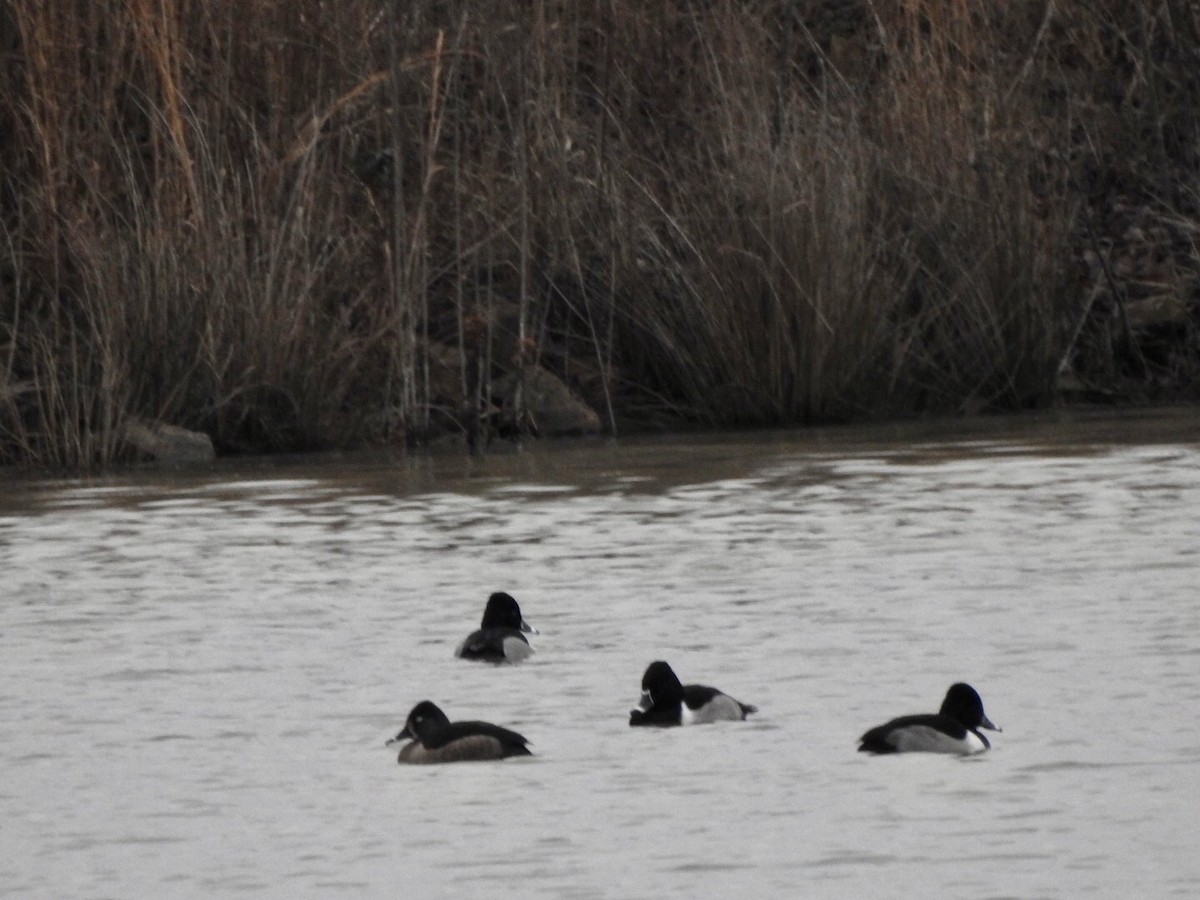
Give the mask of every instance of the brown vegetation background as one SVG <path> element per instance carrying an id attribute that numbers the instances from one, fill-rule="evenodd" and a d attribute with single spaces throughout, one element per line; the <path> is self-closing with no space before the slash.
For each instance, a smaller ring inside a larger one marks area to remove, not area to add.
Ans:
<path id="1" fill-rule="evenodd" d="M 1182 0 L 1011 0 L 1002 4 L 950 0 L 491 0 L 5 0 L 0 18 L 0 461 L 76 467 L 102 465 L 129 454 L 123 434 L 135 418 L 206 431 L 224 451 L 341 447 L 519 427 L 523 419 L 496 384 L 535 365 L 558 375 L 614 428 L 688 422 L 712 426 L 844 421 L 863 417 L 1028 408 L 1072 396 L 1194 397 L 1200 350 L 1200 5 Z"/>

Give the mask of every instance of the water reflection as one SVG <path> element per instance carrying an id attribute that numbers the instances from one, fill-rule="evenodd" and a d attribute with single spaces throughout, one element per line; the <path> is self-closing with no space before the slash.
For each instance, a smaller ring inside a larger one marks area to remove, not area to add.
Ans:
<path id="1" fill-rule="evenodd" d="M 852 896 L 946 889 L 983 896 L 1193 895 L 1200 885 L 1191 839 L 1200 763 L 1200 608 L 1192 601 L 1200 541 L 1200 429 L 1184 414 L 1110 422 L 1004 421 L 963 442 L 939 433 L 887 430 L 619 442 L 494 457 L 234 465 L 192 474 L 142 473 L 87 482 L 10 481 L 0 493 L 0 553 L 7 595 L 0 614 L 0 711 L 5 769 L 0 892 L 10 896 L 392 893 L 402 884 L 434 897 L 504 888 L 532 896 L 709 896 L 725 894 Z M 979 759 L 866 758 L 853 749 L 864 728 L 897 714 L 927 710 L 956 679 L 975 683 L 1004 732 Z M 538 757 L 527 762 L 411 770 L 382 748 L 416 700 L 429 698 L 454 717 L 496 720 L 530 737 Z M 648 734 L 626 726 L 646 663 L 661 656 L 761 708 L 751 721 Z M 510 589 L 542 632 L 528 664 L 498 669 L 451 658 L 490 590 Z"/>

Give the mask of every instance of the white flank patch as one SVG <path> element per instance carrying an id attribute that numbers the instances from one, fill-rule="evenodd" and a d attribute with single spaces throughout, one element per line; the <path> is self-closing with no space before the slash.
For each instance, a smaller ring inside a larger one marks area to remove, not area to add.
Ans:
<path id="1" fill-rule="evenodd" d="M 534 652 L 531 646 L 522 639 L 515 637 L 506 637 L 503 642 L 505 658 L 511 661 L 519 661 L 524 659 L 529 656 Z"/>
<path id="2" fill-rule="evenodd" d="M 702 724 L 730 720 L 739 721 L 743 719 L 742 709 L 736 700 L 724 694 L 718 694 L 698 710 L 691 710 L 686 703 L 682 704 L 682 724 Z"/>
<path id="3" fill-rule="evenodd" d="M 960 739 L 952 737 L 932 727 L 921 725 L 903 727 L 890 735 L 888 741 L 899 751 L 915 751 L 967 755 L 981 752 L 988 749 L 976 734 L 968 730 L 964 738 Z"/>

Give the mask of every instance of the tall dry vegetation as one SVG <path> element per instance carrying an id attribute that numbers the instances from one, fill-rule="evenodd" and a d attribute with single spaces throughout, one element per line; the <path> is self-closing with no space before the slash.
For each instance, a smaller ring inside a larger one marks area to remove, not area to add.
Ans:
<path id="1" fill-rule="evenodd" d="M 957 0 L 752 0 L 688 3 L 414 0 L 410 2 L 213 0 L 10 0 L 0 11 L 5 85 L 0 117 L 0 459 L 77 467 L 120 459 L 126 425 L 135 416 L 206 430 L 226 450 L 331 447 L 488 427 L 498 377 L 535 362 L 569 380 L 608 420 L 685 419 L 713 424 L 830 421 L 869 415 L 1023 407 L 1051 401 L 1063 362 L 1100 376 L 1116 368 L 1111 347 L 1128 337 L 1104 330 L 1129 298 L 1078 275 L 1085 235 L 1110 236 L 1104 203 L 1113 179 L 1126 178 L 1171 223 L 1178 265 L 1196 264 L 1196 181 L 1160 197 L 1138 180 L 1143 157 L 1161 174 L 1196 152 L 1196 76 L 1181 76 L 1196 45 L 1196 13 L 1182 0 L 1154 3 L 1014 2 L 984 14 Z"/>

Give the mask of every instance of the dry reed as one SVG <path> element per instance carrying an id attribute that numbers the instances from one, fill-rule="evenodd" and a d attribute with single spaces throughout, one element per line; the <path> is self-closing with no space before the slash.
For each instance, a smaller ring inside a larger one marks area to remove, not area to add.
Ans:
<path id="1" fill-rule="evenodd" d="M 1175 234 L 1180 273 L 1196 268 L 1197 184 L 1165 179 L 1196 161 L 1200 90 L 1186 54 L 1199 35 L 1195 10 L 1182 0 L 1147 3 L 1020 2 L 984 11 L 955 0 L 559 3 L 500 0 L 484 12 L 466 0 L 385 4 L 140 0 L 131 3 L 13 0 L 1 12 L 6 90 L 0 142 L 0 460 L 77 468 L 110 463 L 130 452 L 121 435 L 134 416 L 206 430 L 223 450 L 278 450 L 411 441 L 449 430 L 479 436 L 496 425 L 497 379 L 535 364 L 555 371 L 604 412 L 607 420 L 683 419 L 718 425 L 833 421 L 865 416 L 1019 408 L 1053 402 L 1062 361 L 1098 376 L 1117 366 L 1102 310 L 1078 279 L 1081 209 L 1094 214 L 1115 196 L 1135 193 Z M 506 415 L 522 423 L 519 388 Z"/>

